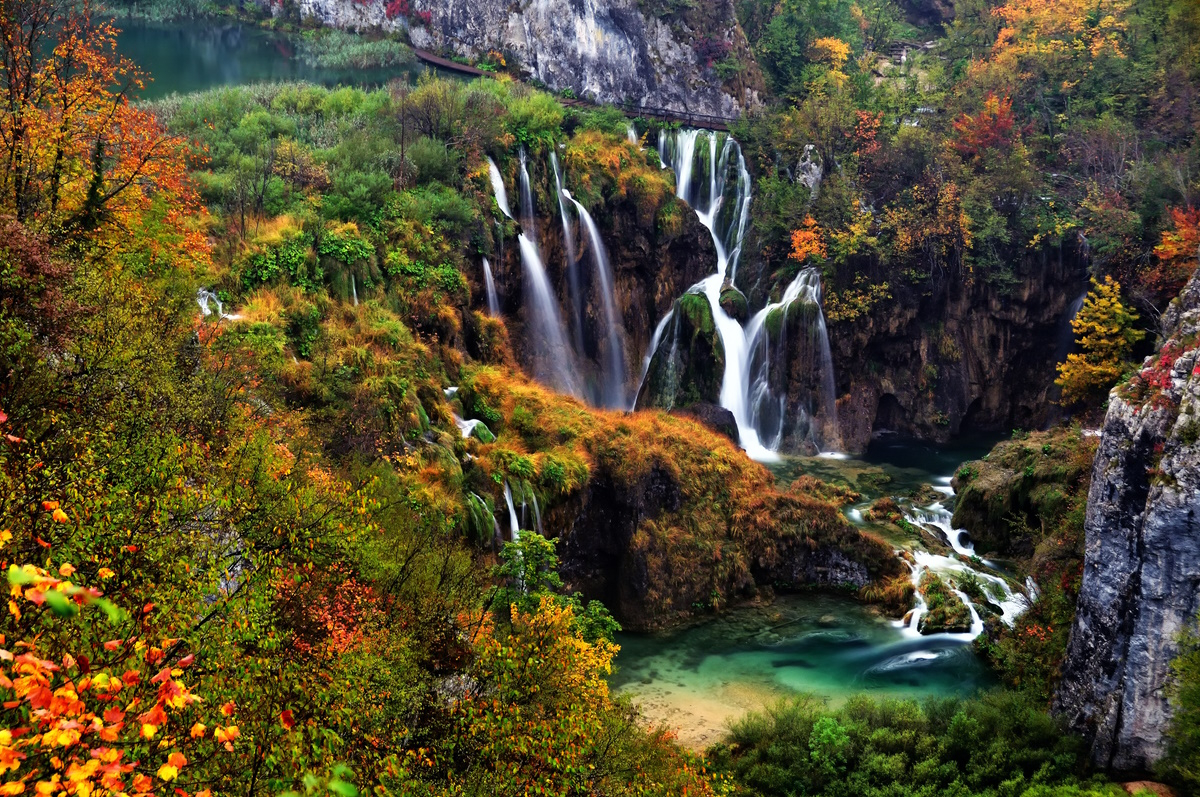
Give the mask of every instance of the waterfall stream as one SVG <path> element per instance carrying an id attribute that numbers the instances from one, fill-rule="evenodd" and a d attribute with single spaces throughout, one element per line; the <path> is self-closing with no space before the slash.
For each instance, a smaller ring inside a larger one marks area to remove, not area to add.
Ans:
<path id="1" fill-rule="evenodd" d="M 584 313 L 583 296 L 578 269 L 578 254 L 567 208 L 562 171 L 555 151 L 551 150 L 550 159 L 555 180 L 555 194 L 560 212 L 570 295 L 572 306 L 572 327 L 575 351 L 583 352 L 583 328 L 582 324 Z"/>
<path id="2" fill-rule="evenodd" d="M 608 254 L 595 222 L 587 210 L 563 188 L 562 194 L 573 203 L 587 232 L 598 279 L 606 328 L 606 350 L 602 358 L 601 389 L 601 402 L 603 406 L 611 408 L 623 407 L 627 404 L 626 389 L 626 378 L 623 324 L 616 309 L 613 280 Z"/>
<path id="3" fill-rule="evenodd" d="M 706 296 L 724 351 L 725 366 L 720 389 L 720 404 L 735 416 L 741 445 L 753 459 L 774 461 L 785 437 L 787 393 L 771 385 L 772 355 L 786 363 L 789 353 L 784 335 L 772 341 L 767 322 L 772 312 L 781 312 L 784 321 L 796 301 L 811 306 L 810 338 L 816 345 L 820 387 L 820 405 L 817 410 L 826 429 L 837 430 L 834 376 L 827 331 L 821 306 L 820 277 L 815 268 L 802 271 L 785 290 L 782 300 L 765 306 L 744 327 L 721 307 L 721 293 L 734 285 L 749 217 L 752 183 L 740 148 L 734 138 L 707 131 L 683 130 L 674 133 L 660 132 L 659 153 L 663 167 L 675 170 L 677 195 L 692 207 L 701 223 L 710 231 L 717 254 L 716 271 L 689 290 Z M 823 433 L 812 427 L 806 436 L 820 449 L 837 440 L 836 434 Z M 707 138 L 708 148 L 698 146 L 701 137 Z M 808 424 L 809 417 L 798 421 Z"/>
<path id="4" fill-rule="evenodd" d="M 513 219 L 507 197 L 507 192 L 500 172 L 494 161 L 489 157 L 487 161 L 489 168 L 490 181 L 497 204 L 502 213 L 509 219 Z"/>
<path id="5" fill-rule="evenodd" d="M 501 316 L 499 301 L 496 286 L 490 264 L 485 256 L 482 260 L 483 269 L 484 273 L 489 315 L 493 317 L 497 317 Z"/>

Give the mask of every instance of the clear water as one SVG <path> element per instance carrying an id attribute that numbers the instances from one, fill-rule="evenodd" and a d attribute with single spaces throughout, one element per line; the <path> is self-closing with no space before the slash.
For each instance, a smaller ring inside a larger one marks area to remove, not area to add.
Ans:
<path id="1" fill-rule="evenodd" d="M 417 64 L 381 69 L 325 69 L 305 63 L 297 57 L 295 44 L 289 36 L 241 24 L 209 20 L 191 20 L 175 23 L 151 23 L 119 18 L 116 24 L 121 30 L 118 39 L 119 50 L 150 74 L 152 80 L 140 95 L 141 99 L 157 99 L 173 93 L 191 93 L 218 87 L 266 82 L 305 81 L 327 86 L 343 85 L 378 86 L 400 76 L 414 79 L 429 67 Z"/>
<path id="2" fill-rule="evenodd" d="M 683 742 L 700 749 L 719 740 L 729 722 L 780 697 L 800 693 L 814 694 L 835 705 L 858 693 L 919 699 L 937 696 L 966 696 L 995 684 L 994 678 L 973 650 L 970 634 L 923 636 L 851 598 L 834 594 L 782 595 L 769 605 L 735 610 L 702 625 L 665 636 L 622 635 L 612 685 L 618 693 L 631 695 L 651 720 L 676 727 Z M 891 438 L 876 441 L 862 458 L 788 457 L 770 467 L 785 485 L 803 472 L 864 491 L 864 501 L 846 513 L 861 523 L 861 511 L 879 495 L 899 495 L 936 485 L 948 490 L 949 478 L 963 462 L 983 456 L 996 440 L 973 439 L 942 447 Z M 875 489 L 863 489 L 862 474 L 891 479 Z M 921 548 L 919 540 L 896 540 L 897 547 Z"/>

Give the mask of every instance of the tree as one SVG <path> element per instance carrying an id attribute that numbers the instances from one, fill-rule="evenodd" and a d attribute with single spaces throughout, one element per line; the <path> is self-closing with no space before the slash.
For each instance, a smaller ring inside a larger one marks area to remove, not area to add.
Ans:
<path id="1" fill-rule="evenodd" d="M 108 22 L 96 20 L 90 3 L 77 4 L 71 0 L 0 0 L 0 207 L 30 227 L 62 237 L 95 231 L 106 221 L 115 221 L 118 229 L 137 222 L 136 215 L 146 209 L 156 196 L 170 196 L 176 222 L 197 210 L 194 193 L 188 187 L 182 154 L 183 142 L 167 134 L 151 114 L 130 104 L 129 95 L 144 85 L 145 75 L 130 61 L 117 53 L 116 29 Z"/>
<path id="2" fill-rule="evenodd" d="M 1177 777 L 1194 787 L 1200 786 L 1200 635 L 1195 628 L 1188 628 L 1180 635 L 1178 656 L 1173 660 L 1171 667 L 1173 677 L 1168 692 L 1174 712 L 1168 733 L 1170 743 L 1167 764 Z"/>
<path id="3" fill-rule="evenodd" d="M 1134 346 L 1144 337 L 1144 332 L 1135 328 L 1138 315 L 1122 303 L 1120 295 L 1120 284 L 1108 276 L 1102 283 L 1093 278 L 1091 290 L 1077 316 L 1071 323 L 1080 351 L 1068 355 L 1067 361 L 1059 366 L 1059 376 L 1056 382 L 1062 389 L 1063 404 L 1077 404 L 1096 397 L 1111 388 L 1121 376 Z"/>
<path id="4" fill-rule="evenodd" d="M 1151 267 L 1144 271 L 1142 277 L 1143 285 L 1161 299 L 1168 301 L 1179 293 L 1200 264 L 1200 208 L 1172 208 L 1169 212 L 1172 227 L 1162 232 L 1161 243 L 1154 249 L 1155 261 Z"/>

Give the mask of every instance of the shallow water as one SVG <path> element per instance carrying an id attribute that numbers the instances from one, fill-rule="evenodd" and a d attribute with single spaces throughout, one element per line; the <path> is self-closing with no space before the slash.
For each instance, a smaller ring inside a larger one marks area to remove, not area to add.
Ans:
<path id="1" fill-rule="evenodd" d="M 623 635 L 612 685 L 617 693 L 631 695 L 651 721 L 675 726 L 683 743 L 700 749 L 719 740 L 727 723 L 780 697 L 803 692 L 817 695 L 835 706 L 855 694 L 916 698 L 969 695 L 995 684 L 994 678 L 974 652 L 970 634 L 940 634 L 923 636 L 847 596 L 812 594 L 782 596 L 768 606 L 735 610 L 702 625 L 666 636 Z M 771 468 L 785 485 L 803 472 L 862 491 L 863 503 L 847 508 L 847 517 L 862 524 L 862 511 L 879 495 L 905 496 L 916 491 L 950 494 L 950 477 L 964 463 L 989 451 L 995 439 L 972 440 L 950 447 L 937 447 L 895 439 L 882 439 L 860 458 L 789 458 Z M 938 571 L 965 569 L 965 560 L 921 554 L 922 562 L 934 562 Z M 922 550 L 920 538 L 896 539 L 897 547 Z"/>
<path id="2" fill-rule="evenodd" d="M 295 44 L 291 37 L 246 25 L 216 20 L 191 20 L 174 23 L 151 23 L 119 18 L 116 23 L 121 30 L 118 39 L 118 49 L 150 74 L 153 79 L 139 96 L 143 99 L 157 99 L 173 93 L 192 93 L 218 87 L 266 82 L 305 81 L 327 86 L 341 85 L 372 86 L 384 85 L 391 79 L 401 77 L 413 79 L 428 68 L 418 64 L 381 69 L 326 69 L 307 64 L 297 57 Z"/>

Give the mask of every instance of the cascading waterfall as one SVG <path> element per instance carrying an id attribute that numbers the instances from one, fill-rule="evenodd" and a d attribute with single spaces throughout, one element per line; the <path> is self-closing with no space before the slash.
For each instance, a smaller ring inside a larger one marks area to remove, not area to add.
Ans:
<path id="1" fill-rule="evenodd" d="M 601 379 L 601 404 L 611 408 L 624 407 L 627 401 L 626 392 L 626 375 L 623 325 L 616 309 L 612 272 L 607 252 L 595 222 L 587 210 L 563 188 L 562 194 L 573 203 L 588 234 L 600 290 L 606 327 L 606 351 L 603 360 Z"/>
<path id="2" fill-rule="evenodd" d="M 640 141 L 636 128 L 632 122 L 628 122 L 627 125 L 627 140 L 634 145 L 638 145 Z"/>
<path id="3" fill-rule="evenodd" d="M 507 193 L 502 176 L 495 162 L 489 157 L 487 161 L 489 168 L 490 179 L 495 199 L 500 210 L 507 218 L 513 219 L 507 197 Z"/>
<path id="4" fill-rule="evenodd" d="M 786 369 L 789 348 L 786 334 L 789 314 L 797 303 L 812 316 L 808 328 L 808 339 L 800 342 L 809 349 L 812 355 L 809 359 L 819 365 L 817 372 L 820 379 L 818 407 L 795 408 L 801 415 L 795 423 L 810 426 L 804 436 L 821 447 L 827 448 L 830 441 L 836 440 L 838 422 L 831 350 L 827 329 L 821 307 L 821 274 L 816 268 L 808 268 L 801 271 L 787 288 L 779 302 L 769 304 L 752 317 L 745 329 L 751 358 L 746 400 L 756 430 L 767 447 L 776 451 L 782 446 L 786 430 L 787 409 L 787 393 L 772 384 L 773 359 Z M 812 425 L 819 417 L 825 429 L 815 429 Z"/>
<path id="5" fill-rule="evenodd" d="M 561 168 L 556 153 L 551 149 L 550 160 L 555 179 L 556 196 L 560 212 L 567 261 L 566 263 L 569 287 L 573 309 L 572 313 L 574 345 L 577 353 L 583 351 L 583 329 L 582 322 L 584 313 L 583 296 L 578 269 L 578 255 L 568 213 Z"/>
<path id="6" fill-rule="evenodd" d="M 558 305 L 536 242 L 536 232 L 533 216 L 533 198 L 523 149 L 520 158 L 520 203 L 523 231 L 518 237 L 521 260 L 525 276 L 526 321 L 530 332 L 527 336 L 533 350 L 535 377 L 557 391 L 577 396 L 581 395 L 572 350 L 567 342 Z M 511 219 L 506 192 L 502 177 L 494 162 L 488 159 L 497 206 Z"/>
<path id="7" fill-rule="evenodd" d="M 352 292 L 353 302 L 353 306 L 359 306 L 359 302 L 356 287 L 356 281 L 355 276 L 352 274 L 350 275 Z"/>
<path id="8" fill-rule="evenodd" d="M 489 315 L 497 318 L 501 315 L 498 296 L 494 279 L 490 264 L 485 256 L 482 260 L 487 298 Z"/>
<path id="9" fill-rule="evenodd" d="M 240 319 L 240 315 L 234 314 L 225 314 L 223 307 L 223 303 L 215 293 L 204 288 L 200 288 L 197 293 L 196 300 L 204 317 L 214 314 L 210 306 L 215 304 L 217 317 L 222 320 L 236 320 Z"/>
<path id="10" fill-rule="evenodd" d="M 819 341 L 822 394 L 833 395 L 832 357 L 824 354 L 828 349 L 828 339 L 820 304 L 819 285 L 815 291 L 811 288 L 815 274 L 798 277 L 785 293 L 784 301 L 768 307 L 755 316 L 758 324 L 746 330 L 721 307 L 720 294 L 734 282 L 748 222 L 751 197 L 751 181 L 741 150 L 732 137 L 726 136 L 723 143 L 717 133 L 686 129 L 671 135 L 662 130 L 659 140 L 659 154 L 664 168 L 673 168 L 676 175 L 676 194 L 693 208 L 700 222 L 710 231 L 717 254 L 717 271 L 689 290 L 707 297 L 724 351 L 725 368 L 720 389 L 720 404 L 734 415 L 741 444 L 752 458 L 769 461 L 777 458 L 777 450 L 782 441 L 783 417 L 775 399 L 778 431 L 763 439 L 759 414 L 768 404 L 769 381 L 764 376 L 771 363 L 752 369 L 751 355 L 761 350 L 763 323 L 772 309 L 786 311 L 808 289 L 808 300 L 815 304 L 815 338 Z M 708 138 L 707 158 L 697 149 L 700 136 Z M 835 403 L 822 397 L 822 414 L 834 411 Z M 730 184 L 730 172 L 736 173 L 736 183 Z M 787 356 L 787 351 L 779 351 L 776 356 Z M 703 173 L 698 178 L 697 161 Z"/>

